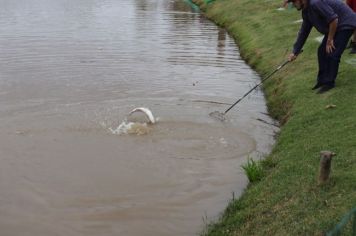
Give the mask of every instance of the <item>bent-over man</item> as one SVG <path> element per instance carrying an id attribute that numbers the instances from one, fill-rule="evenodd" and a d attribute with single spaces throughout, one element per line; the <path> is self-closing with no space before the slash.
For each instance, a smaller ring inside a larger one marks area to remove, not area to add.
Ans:
<path id="1" fill-rule="evenodd" d="M 319 69 L 317 77 L 317 81 L 312 90 L 319 89 L 317 93 L 323 93 L 335 87 L 335 82 L 338 72 L 341 55 L 344 51 L 351 36 L 356 28 L 356 13 L 342 1 L 338 0 L 286 0 L 286 2 L 292 2 L 296 9 L 302 12 L 303 21 L 293 48 L 293 52 L 289 56 L 289 60 L 294 61 L 300 52 L 313 27 L 314 27 L 325 36 L 324 37 L 318 49 L 318 61 Z"/>

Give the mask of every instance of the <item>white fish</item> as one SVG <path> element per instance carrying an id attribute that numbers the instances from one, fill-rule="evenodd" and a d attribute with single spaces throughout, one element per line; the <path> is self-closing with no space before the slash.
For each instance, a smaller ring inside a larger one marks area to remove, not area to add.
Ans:
<path id="1" fill-rule="evenodd" d="M 132 110 L 129 114 L 130 115 L 135 112 L 143 112 L 146 116 L 150 122 L 150 123 L 154 124 L 155 123 L 155 119 L 152 113 L 148 108 L 140 107 L 138 108 L 136 108 Z"/>

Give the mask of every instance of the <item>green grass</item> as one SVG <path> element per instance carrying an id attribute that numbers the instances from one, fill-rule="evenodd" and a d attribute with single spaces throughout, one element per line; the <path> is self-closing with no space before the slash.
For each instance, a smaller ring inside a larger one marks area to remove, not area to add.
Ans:
<path id="1" fill-rule="evenodd" d="M 264 176 L 261 181 L 252 184 L 238 200 L 231 202 L 219 220 L 209 225 L 203 234 L 212 235 L 318 235 L 322 232 L 332 229 L 349 210 L 356 205 L 356 66 L 344 62 L 356 57 L 345 52 L 342 58 L 336 88 L 323 95 L 317 95 L 310 88 L 314 85 L 317 71 L 317 61 L 316 54 L 319 43 L 313 39 L 320 35 L 314 30 L 304 47 L 304 51 L 295 62 L 289 64 L 264 84 L 264 89 L 270 114 L 283 124 L 274 149 L 264 164 Z M 213 4 L 206 5 L 203 0 L 195 0 L 206 12 L 207 16 L 228 30 L 239 46 L 242 57 L 263 77 L 272 71 L 285 60 L 292 47 L 299 28 L 293 21 L 300 19 L 300 13 L 295 10 L 277 11 L 283 0 L 216 0 Z M 319 162 L 319 153 L 323 150 L 329 150 L 338 154 L 332 161 L 332 170 L 330 182 L 323 186 L 317 186 L 317 174 Z M 336 104 L 334 109 L 324 109 L 328 104 Z"/>
<path id="2" fill-rule="evenodd" d="M 261 180 L 263 176 L 264 173 L 262 165 L 260 161 L 256 161 L 251 158 L 248 158 L 247 163 L 241 166 L 247 176 L 250 183 L 254 183 Z"/>

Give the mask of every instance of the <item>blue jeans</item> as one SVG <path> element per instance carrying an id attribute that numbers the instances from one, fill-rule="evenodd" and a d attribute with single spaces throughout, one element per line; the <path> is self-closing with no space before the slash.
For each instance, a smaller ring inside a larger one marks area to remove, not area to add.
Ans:
<path id="1" fill-rule="evenodd" d="M 334 42 L 335 48 L 332 53 L 328 54 L 326 51 L 327 35 L 325 35 L 321 44 L 318 49 L 318 58 L 319 70 L 317 78 L 317 82 L 321 84 L 325 84 L 333 86 L 335 85 L 335 81 L 337 76 L 339 67 L 340 59 L 346 47 L 349 40 L 353 33 L 353 30 L 343 30 L 335 33 Z"/>

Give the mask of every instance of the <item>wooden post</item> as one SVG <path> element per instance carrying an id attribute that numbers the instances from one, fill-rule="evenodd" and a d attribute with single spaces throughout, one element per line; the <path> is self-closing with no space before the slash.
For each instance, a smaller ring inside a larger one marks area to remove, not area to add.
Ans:
<path id="1" fill-rule="evenodd" d="M 336 155 L 334 152 L 328 151 L 321 151 L 320 154 L 320 162 L 319 177 L 318 181 L 319 185 L 321 185 L 327 182 L 329 178 L 331 167 L 331 163 L 332 157 Z"/>

